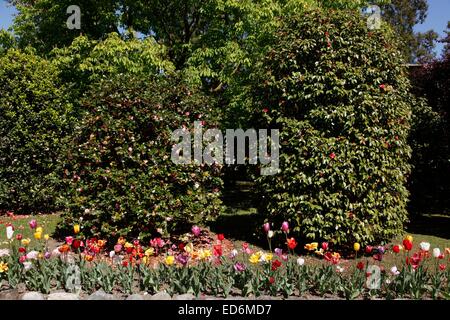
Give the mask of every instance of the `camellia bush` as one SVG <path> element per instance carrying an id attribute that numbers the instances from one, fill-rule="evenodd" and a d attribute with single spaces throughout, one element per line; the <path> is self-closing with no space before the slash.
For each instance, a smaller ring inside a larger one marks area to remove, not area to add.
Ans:
<path id="1" fill-rule="evenodd" d="M 212 101 L 188 86 L 176 75 L 161 74 L 153 77 L 118 76 L 102 82 L 85 97 L 82 106 L 86 114 L 68 145 L 65 163 L 64 177 L 68 184 L 68 194 L 63 197 L 64 212 L 62 229 L 82 222 L 84 234 L 91 236 L 128 236 L 144 239 L 153 234 L 165 234 L 184 229 L 193 223 L 204 223 L 221 212 L 221 195 L 220 165 L 176 164 L 171 160 L 172 145 L 179 142 L 172 141 L 172 132 L 177 129 L 194 130 L 194 121 L 202 121 L 204 127 L 217 126 L 217 120 L 214 116 Z"/>
<path id="2" fill-rule="evenodd" d="M 405 184 L 409 171 L 410 148 L 407 143 L 411 115 L 409 85 L 395 39 L 389 27 L 384 25 L 379 30 L 368 30 L 366 20 L 358 12 L 310 10 L 302 14 L 286 17 L 276 35 L 275 43 L 267 56 L 255 70 L 252 83 L 253 115 L 258 126 L 280 129 L 280 172 L 275 176 L 258 176 L 257 181 L 261 194 L 261 210 L 267 217 L 269 221 L 288 220 L 296 233 L 309 239 L 323 239 L 340 245 L 357 241 L 363 243 L 385 241 L 401 232 L 407 219 L 406 209 L 408 194 Z"/>
<path id="3" fill-rule="evenodd" d="M 59 73 L 52 63 L 34 54 L 32 50 L 22 51 L 14 49 L 10 49 L 0 56 L 0 210 L 8 210 L 34 212 L 56 210 L 55 200 L 59 193 L 59 183 L 52 175 L 60 169 L 57 159 L 61 148 L 61 142 L 70 130 L 70 116 L 72 108 L 65 94 L 64 87 L 59 80 Z"/>

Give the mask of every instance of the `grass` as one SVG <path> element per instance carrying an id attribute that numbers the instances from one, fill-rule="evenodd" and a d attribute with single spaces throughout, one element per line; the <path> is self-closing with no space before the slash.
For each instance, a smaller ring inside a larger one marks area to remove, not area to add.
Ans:
<path id="1" fill-rule="evenodd" d="M 33 232 L 28 224 L 30 220 L 35 219 L 39 226 L 43 227 L 45 234 L 53 235 L 57 225 L 60 220 L 59 214 L 43 214 L 39 215 L 28 216 L 30 215 L 7 217 L 9 216 L 0 216 L 0 248 L 4 248 L 8 246 L 8 243 L 6 235 L 6 225 L 11 224 L 14 226 L 15 231 L 15 235 L 19 234 L 19 233 L 23 235 L 23 238 L 28 238 L 33 239 Z"/>

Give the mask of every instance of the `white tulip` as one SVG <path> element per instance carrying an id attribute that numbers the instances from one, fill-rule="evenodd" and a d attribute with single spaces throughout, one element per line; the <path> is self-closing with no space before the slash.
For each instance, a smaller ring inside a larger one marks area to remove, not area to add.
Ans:
<path id="1" fill-rule="evenodd" d="M 296 261 L 299 266 L 300 266 L 304 265 L 305 261 L 303 258 L 298 258 L 297 261 Z"/>
<path id="2" fill-rule="evenodd" d="M 438 258 L 441 254 L 440 249 L 438 248 L 434 248 L 433 251 L 433 257 Z"/>
<path id="3" fill-rule="evenodd" d="M 271 230 L 269 230 L 267 234 L 268 238 L 272 238 L 274 236 L 274 232 Z"/>
<path id="4" fill-rule="evenodd" d="M 109 256 L 111 259 L 114 258 L 115 254 L 115 251 L 110 251 Z"/>
<path id="5" fill-rule="evenodd" d="M 390 270 L 393 275 L 399 275 L 400 273 L 397 268 L 396 266 L 393 266 Z"/>
<path id="6" fill-rule="evenodd" d="M 429 251 L 430 249 L 430 243 L 426 242 L 421 242 L 420 245 L 421 250 L 425 251 Z"/>
<path id="7" fill-rule="evenodd" d="M 39 253 L 36 251 L 29 251 L 31 252 L 27 253 L 26 258 L 30 260 L 37 260 Z"/>
<path id="8" fill-rule="evenodd" d="M 26 271 L 31 269 L 32 267 L 32 263 L 30 262 L 24 262 L 23 264 L 24 268 Z"/>
<path id="9" fill-rule="evenodd" d="M 7 239 L 10 240 L 12 239 L 14 232 L 13 227 L 11 226 L 7 226 L 6 229 Z"/>

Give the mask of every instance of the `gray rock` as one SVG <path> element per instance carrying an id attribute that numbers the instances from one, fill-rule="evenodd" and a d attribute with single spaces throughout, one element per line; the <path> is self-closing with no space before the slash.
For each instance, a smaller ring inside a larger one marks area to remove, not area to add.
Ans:
<path id="1" fill-rule="evenodd" d="M 8 290 L 1 292 L 0 293 L 0 300 L 18 300 L 20 295 L 18 290 L 16 289 L 11 289 L 13 290 Z"/>
<path id="2" fill-rule="evenodd" d="M 87 300 L 114 300 L 114 296 L 112 294 L 108 294 L 103 290 L 101 289 L 93 293 L 89 296 Z"/>
<path id="3" fill-rule="evenodd" d="M 175 300 L 194 300 L 195 298 L 195 296 L 191 294 L 181 294 L 183 295 L 179 295 L 175 297 Z"/>
<path id="4" fill-rule="evenodd" d="M 48 300 L 80 300 L 79 295 L 73 293 L 59 292 L 55 292 L 57 293 L 52 293 L 48 295 Z"/>
<path id="5" fill-rule="evenodd" d="M 44 295 L 39 292 L 27 292 L 22 295 L 21 300 L 45 300 Z"/>
<path id="6" fill-rule="evenodd" d="M 148 297 L 146 297 L 146 299 L 151 300 L 171 300 L 171 296 L 166 292 L 164 291 L 162 291 Z"/>
<path id="7" fill-rule="evenodd" d="M 144 300 L 144 297 L 142 295 L 138 294 L 133 294 L 129 296 L 125 299 L 128 300 Z"/>

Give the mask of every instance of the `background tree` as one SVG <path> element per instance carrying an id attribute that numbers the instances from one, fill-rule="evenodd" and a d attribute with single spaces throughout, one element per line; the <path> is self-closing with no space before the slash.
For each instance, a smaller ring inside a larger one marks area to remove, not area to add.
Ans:
<path id="1" fill-rule="evenodd" d="M 429 31 L 424 34 L 415 33 L 413 27 L 424 22 L 427 16 L 428 4 L 427 0 L 391 0 L 389 3 L 382 6 L 383 18 L 391 24 L 398 35 L 399 39 L 403 40 L 402 51 L 406 62 L 415 62 L 425 56 L 425 60 L 435 56 L 433 52 L 434 46 L 430 44 L 436 39 L 437 35 L 434 31 Z"/>

